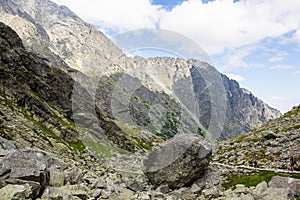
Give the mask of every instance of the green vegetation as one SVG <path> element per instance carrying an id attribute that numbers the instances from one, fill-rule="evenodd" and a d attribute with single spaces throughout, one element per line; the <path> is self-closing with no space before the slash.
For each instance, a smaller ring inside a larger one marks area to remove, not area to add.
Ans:
<path id="1" fill-rule="evenodd" d="M 5 105 L 5 106 L 9 107 L 12 111 L 14 111 L 14 107 L 12 103 L 12 102 L 7 99 L 6 98 Z"/>
<path id="2" fill-rule="evenodd" d="M 69 146 L 80 151 L 81 152 L 83 152 L 85 150 L 85 146 L 82 141 L 77 141 L 79 142 L 71 142 L 70 141 Z"/>
<path id="3" fill-rule="evenodd" d="M 90 138 L 83 141 L 84 145 L 88 147 L 94 152 L 102 158 L 106 158 L 111 157 L 113 156 L 113 152 L 115 152 L 123 154 L 128 154 L 128 152 L 122 149 L 116 148 L 117 147 L 112 147 L 100 142 L 98 142 L 94 139 Z"/>
<path id="4" fill-rule="evenodd" d="M 125 123 L 120 122 L 118 121 L 114 121 L 118 126 L 119 127 L 125 132 L 126 132 L 133 141 L 135 145 L 136 146 L 141 149 L 148 150 L 150 150 L 152 148 L 153 144 L 149 142 L 147 142 L 141 139 L 139 136 L 143 130 L 142 130 L 139 128 L 134 127 Z"/>
<path id="5" fill-rule="evenodd" d="M 98 155 L 103 158 L 104 156 L 104 158 L 108 157 L 112 157 L 112 149 L 113 151 L 112 147 L 110 147 L 104 144 L 99 142 L 95 142 L 95 141 L 91 139 L 88 139 L 84 141 L 84 144 L 87 146 L 94 152 Z"/>
<path id="6" fill-rule="evenodd" d="M 177 134 L 180 123 L 178 117 L 174 112 L 168 112 L 167 111 L 165 120 L 160 134 L 167 137 L 168 138 L 170 138 Z"/>
<path id="7" fill-rule="evenodd" d="M 296 178 L 300 178 L 300 175 L 298 174 L 292 174 L 278 173 L 270 171 L 254 171 L 248 174 L 236 175 L 228 176 L 228 181 L 222 184 L 222 185 L 226 190 L 238 184 L 242 184 L 246 186 L 247 187 L 255 186 L 261 182 L 264 181 L 269 182 L 273 176 L 280 176 Z"/>
<path id="8" fill-rule="evenodd" d="M 132 137 L 133 141 L 134 139 L 135 146 L 139 147 L 141 149 L 149 150 L 151 149 L 153 145 L 149 143 L 147 143 L 140 139 L 136 137 Z"/>
<path id="9" fill-rule="evenodd" d="M 226 190 L 238 184 L 242 184 L 246 186 L 247 187 L 255 186 L 261 182 L 264 181 L 269 182 L 273 176 L 279 175 L 278 173 L 267 171 L 260 171 L 258 172 L 251 172 L 250 174 L 238 175 L 233 175 L 226 178 L 228 178 L 228 182 L 223 183 L 222 185 Z"/>
<path id="10" fill-rule="evenodd" d="M 76 128 L 76 125 L 70 120 L 66 120 L 68 121 L 63 120 L 62 118 L 55 114 L 53 114 L 52 117 L 61 124 L 68 127 L 72 129 Z"/>
<path id="11" fill-rule="evenodd" d="M 235 141 L 233 142 L 239 143 L 245 141 L 248 136 L 247 134 L 243 134 L 243 135 L 238 136 L 230 140 L 231 141 Z"/>
<path id="12" fill-rule="evenodd" d="M 68 146 L 68 145 L 63 139 L 58 136 L 53 132 L 49 129 L 47 128 L 39 122 L 34 119 L 30 116 L 23 110 L 22 113 L 26 119 L 27 119 L 32 122 L 42 131 L 53 138 L 54 139 L 59 143 L 62 143 Z"/>
<path id="13" fill-rule="evenodd" d="M 198 132 L 198 134 L 205 138 L 206 138 L 206 134 L 205 131 L 203 131 L 199 126 L 197 130 Z"/>
<path id="14" fill-rule="evenodd" d="M 300 124 L 297 124 L 292 126 L 286 127 L 285 126 L 282 130 L 283 132 L 292 131 L 290 130 L 300 129 Z"/>
<path id="15" fill-rule="evenodd" d="M 80 141 L 67 143 L 64 139 L 58 136 L 51 130 L 45 126 L 40 122 L 36 120 L 31 116 L 29 115 L 24 107 L 20 106 L 15 106 L 12 102 L 7 99 L 6 98 L 5 105 L 7 106 L 12 110 L 14 111 L 17 110 L 21 112 L 26 119 L 30 121 L 38 127 L 41 131 L 55 140 L 56 142 L 61 143 L 65 145 L 69 148 L 73 148 L 79 150 L 80 152 L 84 151 L 85 147 L 83 143 Z M 70 127 L 74 127 L 75 126 L 71 121 L 67 122 L 66 122 L 56 115 L 51 116 L 63 125 Z"/>

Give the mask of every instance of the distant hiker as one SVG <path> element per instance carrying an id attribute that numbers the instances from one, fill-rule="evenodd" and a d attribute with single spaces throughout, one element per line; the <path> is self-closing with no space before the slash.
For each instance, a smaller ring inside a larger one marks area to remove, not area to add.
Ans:
<path id="1" fill-rule="evenodd" d="M 258 165 L 257 159 L 257 156 L 255 154 L 253 157 L 253 164 L 256 169 Z"/>
<path id="2" fill-rule="evenodd" d="M 296 161 L 292 155 L 290 158 L 290 164 L 289 168 L 292 172 L 293 171 L 296 163 Z"/>

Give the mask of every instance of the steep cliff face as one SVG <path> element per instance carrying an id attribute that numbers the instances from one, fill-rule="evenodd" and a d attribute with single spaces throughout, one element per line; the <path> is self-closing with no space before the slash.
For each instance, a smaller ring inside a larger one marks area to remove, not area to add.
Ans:
<path id="1" fill-rule="evenodd" d="M 148 58 L 135 57 L 131 58 L 123 59 L 121 63 L 119 60 L 114 63 L 122 68 L 127 67 L 126 72 L 139 79 L 143 85 L 155 91 L 162 91 L 172 96 L 177 103 L 177 110 L 180 111 L 181 119 L 189 121 L 188 126 L 191 127 L 192 132 L 199 128 L 211 133 L 211 139 L 227 139 L 231 137 L 251 130 L 267 122 L 280 116 L 280 112 L 272 108 L 256 97 L 249 91 L 240 87 L 238 83 L 221 74 L 215 69 L 207 63 L 192 59 L 186 60 L 184 59 L 164 57 Z M 186 126 L 182 131 L 190 132 Z M 180 127 L 184 127 L 183 123 Z"/>
<path id="2" fill-rule="evenodd" d="M 20 36 L 26 48 L 34 52 L 51 66 L 61 68 L 82 85 L 88 85 L 85 89 L 90 90 L 99 102 L 95 103 L 99 110 L 105 110 L 104 116 L 109 117 L 109 119 L 144 128 L 153 133 L 158 134 L 162 131 L 170 130 L 172 135 L 177 132 L 200 132 L 204 130 L 214 140 L 225 139 L 249 130 L 278 116 L 278 112 L 261 101 L 245 90 L 240 88 L 238 84 L 217 72 L 214 68 L 206 63 L 196 60 L 187 60 L 163 57 L 146 59 L 139 57 L 129 58 L 104 35 L 92 26 L 84 22 L 67 8 L 63 6 L 59 6 L 48 0 L 5 0 L 0 2 L 0 10 L 1 20 L 13 28 Z M 78 77 L 73 69 L 77 69 L 83 73 L 97 80 L 91 84 L 86 82 Z M 124 88 L 124 92 L 119 92 L 116 85 Z M 119 77 L 121 72 L 123 78 L 114 79 L 113 77 Z M 126 80 L 134 84 L 132 85 L 126 84 Z M 83 111 L 79 116 L 86 115 Z M 131 81 L 137 78 L 137 82 Z M 138 87 L 133 83 L 137 83 Z"/>
<path id="3" fill-rule="evenodd" d="M 227 106 L 228 108 L 226 114 L 226 120 L 224 129 L 221 136 L 223 139 L 227 139 L 238 134 L 248 132 L 266 123 L 270 120 L 274 119 L 280 116 L 280 112 L 277 110 L 269 106 L 261 100 L 256 97 L 249 91 L 245 89 L 239 87 L 239 84 L 235 81 L 230 79 L 224 75 L 222 75 L 223 80 L 225 88 L 227 95 Z"/>
<path id="4" fill-rule="evenodd" d="M 20 1 L 16 0 L 5 0 L 1 2 L 2 8 L 0 9 L 1 21 L 13 28 L 23 40 L 25 46 L 48 59 L 53 63 L 57 62 L 57 55 L 71 67 L 86 73 L 91 73 L 98 72 L 101 68 L 101 73 L 105 74 L 105 69 L 110 61 L 122 55 L 121 50 L 114 45 L 108 38 L 94 27 L 84 22 L 66 7 L 58 5 L 48 0 L 24 0 Z"/>
<path id="5" fill-rule="evenodd" d="M 72 91 L 73 79 L 60 70 L 50 67 L 35 55 L 27 52 L 24 48 L 21 40 L 14 31 L 7 26 L 0 22 L 0 45 L 1 49 L 0 56 L 0 97 L 1 101 L 0 105 L 1 109 L 0 116 L 0 133 L 2 137 L 19 142 L 25 146 L 39 147 L 46 150 L 54 146 L 57 147 L 50 151 L 56 151 L 57 154 L 67 155 L 70 153 L 69 148 L 72 148 L 72 144 L 78 144 L 78 147 L 83 147 L 80 141 L 81 137 L 70 120 L 72 106 L 69 100 Z"/>
<path id="6" fill-rule="evenodd" d="M 112 145 L 111 141 L 118 146 L 129 151 L 134 151 L 138 149 L 150 149 L 151 143 L 158 138 L 148 132 L 142 132 L 138 135 L 128 134 L 121 130 L 112 119 L 103 118 L 105 111 L 101 108 L 95 108 L 93 101 L 89 94 L 80 84 L 76 83 L 76 88 L 78 97 L 74 97 L 73 93 L 73 89 L 75 82 L 73 78 L 61 70 L 50 66 L 33 53 L 27 52 L 23 46 L 22 41 L 12 29 L 0 22 L 0 45 L 1 49 L 0 56 L 0 105 L 1 109 L 0 114 L 0 135 L 5 138 L 12 140 L 18 141 L 26 146 L 32 146 L 51 151 L 55 151 L 58 155 L 71 153 L 68 149 L 76 149 L 82 151 L 85 149 L 85 142 L 88 140 L 93 143 L 101 142 L 107 145 Z M 95 121 L 87 116 L 80 116 L 82 112 L 89 113 L 96 111 L 98 117 Z M 81 102 L 78 106 L 74 104 L 74 98 L 78 98 Z M 79 117 L 83 123 L 79 123 L 75 124 L 75 120 Z M 146 141 L 148 146 L 136 145 Z M 79 106 L 83 104 L 85 105 L 84 110 Z M 95 123 L 98 125 L 93 127 L 90 123 Z M 75 116 L 73 110 L 78 111 Z M 57 148 L 52 149 L 53 145 Z"/>

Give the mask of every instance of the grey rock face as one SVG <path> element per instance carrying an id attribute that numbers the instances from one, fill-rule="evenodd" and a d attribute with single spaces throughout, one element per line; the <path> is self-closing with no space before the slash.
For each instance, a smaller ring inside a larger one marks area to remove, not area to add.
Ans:
<path id="1" fill-rule="evenodd" d="M 293 196 L 300 196 L 300 180 L 298 179 L 290 178 L 286 177 L 274 176 L 269 183 L 269 187 L 278 188 L 283 188 L 288 189 Z"/>
<path id="2" fill-rule="evenodd" d="M 29 197 L 28 192 L 28 186 L 26 189 L 26 186 L 22 185 L 8 185 L 0 189 L 0 193 L 1 199 L 14 200 L 24 199 Z"/>
<path id="3" fill-rule="evenodd" d="M 58 159 L 52 156 L 48 153 L 38 150 L 27 148 L 29 149 L 18 149 L 14 151 L 7 154 L 1 161 L 0 175 L 0 179 L 1 187 L 8 184 L 13 185 L 12 187 L 7 188 L 0 191 L 5 193 L 6 191 L 11 189 L 17 193 L 13 195 L 19 195 L 19 188 L 14 186 L 23 186 L 23 188 L 20 194 L 23 194 L 23 190 L 25 190 L 27 196 L 34 199 L 40 196 L 44 193 L 44 189 L 49 186 L 62 187 L 67 183 L 74 184 L 81 181 L 82 176 L 82 172 L 76 168 L 72 168 L 68 165 L 62 162 Z"/>
<path id="4" fill-rule="evenodd" d="M 25 46 L 29 49 L 37 53 L 53 66 L 64 68 L 68 68 L 67 71 L 71 73 L 71 68 L 77 69 L 86 74 L 95 74 L 98 76 L 110 75 L 120 71 L 133 75 L 142 81 L 145 86 L 150 89 L 160 91 L 166 90 L 179 96 L 185 96 L 191 92 L 185 90 L 178 93 L 177 89 L 184 83 L 189 83 L 188 87 L 193 88 L 197 99 L 192 101 L 199 104 L 196 108 L 189 103 L 183 101 L 179 102 L 188 109 L 187 113 L 199 110 L 199 113 L 193 113 L 185 119 L 188 122 L 182 125 L 183 132 L 188 132 L 190 125 L 195 122 L 191 120 L 193 114 L 197 116 L 197 120 L 207 129 L 213 117 L 218 115 L 217 111 L 212 110 L 214 103 L 212 100 L 207 88 L 211 88 L 211 83 L 203 82 L 200 75 L 195 72 L 194 67 L 206 68 L 207 64 L 200 61 L 169 58 L 152 58 L 146 59 L 138 57 L 133 58 L 129 58 L 123 55 L 122 51 L 117 47 L 103 34 L 94 27 L 84 22 L 67 8 L 45 0 L 20 1 L 16 0 L 5 0 L 0 2 L 0 7 L 1 21 L 12 27 L 20 36 Z M 224 84 L 225 90 L 225 94 L 216 98 L 222 100 L 227 97 L 227 102 L 224 108 L 226 111 L 226 119 L 223 127 L 223 120 L 216 118 L 215 123 L 210 126 L 216 139 L 226 139 L 252 129 L 263 123 L 278 116 L 278 112 L 267 105 L 255 97 L 248 91 L 240 88 L 237 82 L 230 80 L 225 76 L 218 73 Z M 151 69 L 145 69 L 145 66 L 151 66 Z M 135 110 L 131 109 L 130 112 L 135 113 Z M 217 77 L 212 77 L 213 81 Z M 183 112 L 182 115 L 187 114 Z"/>
<path id="5" fill-rule="evenodd" d="M 26 0 L 22 1 L 14 0 L 5 0 L 1 2 L 2 6 L 2 10 L 0 7 L 0 12 L 3 17 L 1 21 L 12 27 L 21 37 L 27 47 L 34 51 L 39 53 L 54 63 L 57 62 L 55 55 L 61 58 L 70 66 L 81 71 L 88 72 L 89 70 L 98 71 L 99 66 L 107 64 L 110 60 L 122 55 L 121 50 L 114 45 L 108 38 L 94 27 L 86 23 L 64 6 L 60 6 L 48 0 L 38 0 L 30 1 Z"/>
<path id="6" fill-rule="evenodd" d="M 11 141 L 5 139 L 1 137 L 0 138 L 0 149 L 7 150 L 12 150 L 16 149 L 16 148 L 15 144 Z"/>
<path id="7" fill-rule="evenodd" d="M 2 167 L 0 171 L 1 177 L 7 177 L 13 179 L 20 179 L 34 181 L 40 183 L 42 187 L 46 185 L 49 180 L 49 175 L 47 171 L 47 159 L 46 161 L 45 156 L 42 152 L 25 149 L 26 150 L 19 150 L 7 155 L 2 161 L 3 163 Z"/>
<path id="8" fill-rule="evenodd" d="M 143 170 L 146 175 L 154 185 L 158 185 L 167 184 L 171 188 L 177 188 L 191 183 L 199 178 L 204 172 L 209 163 L 212 151 L 210 145 L 204 140 L 200 137 L 195 135 L 189 134 L 177 134 L 176 136 L 162 145 L 153 147 L 151 151 L 148 155 L 143 162 Z"/>

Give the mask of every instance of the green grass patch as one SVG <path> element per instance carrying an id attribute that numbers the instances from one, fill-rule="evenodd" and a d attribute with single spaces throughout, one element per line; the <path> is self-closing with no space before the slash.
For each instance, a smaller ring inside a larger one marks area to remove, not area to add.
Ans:
<path id="1" fill-rule="evenodd" d="M 222 184 L 222 185 L 226 190 L 233 187 L 238 184 L 242 184 L 246 186 L 247 187 L 255 186 L 259 184 L 260 182 L 264 181 L 269 182 L 273 176 L 278 176 L 289 177 L 298 179 L 300 178 L 300 174 L 296 174 L 291 173 L 291 174 L 280 173 L 269 171 L 254 171 L 248 174 L 244 174 L 228 176 L 228 181 Z"/>
<path id="2" fill-rule="evenodd" d="M 63 139 L 58 136 L 53 132 L 49 129 L 47 128 L 39 122 L 35 120 L 24 111 L 22 113 L 25 118 L 32 122 L 37 126 L 38 126 L 39 129 L 50 136 L 57 141 L 57 142 L 62 143 L 68 146 L 68 145 Z"/>
<path id="3" fill-rule="evenodd" d="M 66 120 L 64 120 L 60 117 L 55 114 L 53 114 L 52 117 L 58 122 L 63 125 L 68 127 L 72 129 L 75 129 L 76 127 L 75 123 L 70 120 L 64 121 Z"/>
<path id="4" fill-rule="evenodd" d="M 13 112 L 15 109 L 15 107 L 12 102 L 7 99 L 5 99 L 5 106 L 9 107 Z"/>
<path id="5" fill-rule="evenodd" d="M 94 152 L 102 158 L 108 158 L 113 156 L 113 152 L 116 152 L 122 154 L 128 154 L 126 155 L 130 154 L 125 150 L 114 147 L 109 146 L 105 144 L 92 139 L 93 138 L 89 138 L 89 139 L 84 140 L 83 144 L 88 147 Z"/>
<path id="6" fill-rule="evenodd" d="M 300 129 L 300 124 L 295 124 L 297 125 L 286 127 L 284 127 L 282 131 L 285 132 L 297 129 Z"/>
<path id="7" fill-rule="evenodd" d="M 125 132 L 126 132 L 133 141 L 135 145 L 136 146 L 141 149 L 148 150 L 150 150 L 152 147 L 153 146 L 152 143 L 147 142 L 143 140 L 139 137 L 141 133 L 143 130 L 140 129 L 132 126 L 125 123 L 119 122 L 120 121 L 115 121 L 116 124 Z"/>
<path id="8" fill-rule="evenodd" d="M 135 146 L 139 147 L 141 149 L 150 150 L 152 148 L 152 144 L 145 142 L 142 140 L 136 137 L 132 137 L 133 141 L 134 139 Z"/>
<path id="9" fill-rule="evenodd" d="M 267 171 L 260 171 L 258 172 L 251 172 L 250 174 L 238 175 L 229 176 L 228 178 L 228 182 L 223 183 L 222 185 L 226 190 L 233 187 L 238 184 L 242 184 L 246 186 L 247 187 L 255 186 L 261 182 L 264 181 L 269 182 L 273 176 L 279 175 L 278 173 Z"/>
<path id="10" fill-rule="evenodd" d="M 81 152 L 83 152 L 85 150 L 85 146 L 82 141 L 77 141 L 79 142 L 71 142 L 70 141 L 69 146 L 80 151 Z"/>

